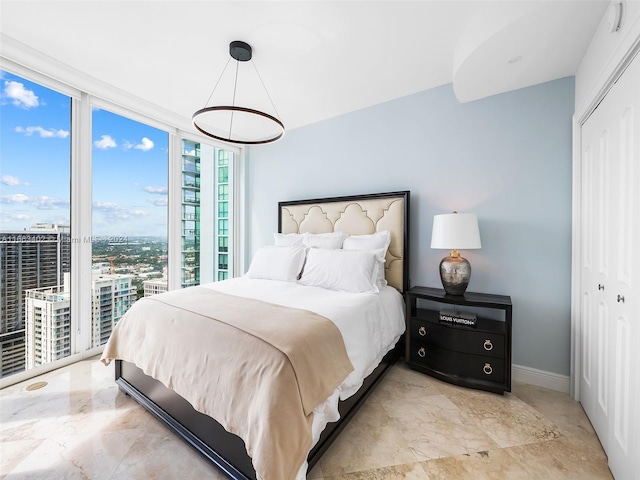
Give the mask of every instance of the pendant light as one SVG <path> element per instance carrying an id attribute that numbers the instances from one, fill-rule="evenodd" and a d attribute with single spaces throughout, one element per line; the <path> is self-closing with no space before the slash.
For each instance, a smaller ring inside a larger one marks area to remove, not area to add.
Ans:
<path id="1" fill-rule="evenodd" d="M 285 127 L 281 120 L 275 116 L 258 109 L 244 106 L 236 105 L 236 99 L 240 62 L 247 62 L 251 61 L 261 85 L 276 115 L 277 111 L 252 59 L 252 47 L 244 41 L 232 41 L 229 46 L 230 58 L 227 62 L 205 106 L 192 115 L 192 121 L 195 128 L 202 133 L 214 139 L 234 144 L 251 145 L 267 144 L 277 141 L 284 135 Z M 232 59 L 236 59 L 236 69 L 233 84 L 233 96 L 228 104 L 206 106 L 212 98 Z"/>

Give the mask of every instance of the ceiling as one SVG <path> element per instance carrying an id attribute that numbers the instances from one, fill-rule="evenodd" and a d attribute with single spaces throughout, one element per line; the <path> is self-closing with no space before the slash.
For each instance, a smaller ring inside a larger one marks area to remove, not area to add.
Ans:
<path id="1" fill-rule="evenodd" d="M 45 65 L 51 57 L 61 80 L 83 90 L 137 106 L 158 105 L 166 118 L 176 119 L 176 125 L 190 123 L 192 112 L 204 107 L 229 58 L 229 42 L 242 39 L 253 47 L 253 62 L 240 63 L 237 104 L 262 109 L 279 117 L 289 130 L 452 82 L 458 101 L 465 102 L 551 80 L 574 75 L 609 2 L 605 0 L 413 1 L 192 1 L 0 0 L 0 53 L 11 60 L 25 63 L 14 47 L 38 53 L 44 73 L 53 71 Z M 213 101 L 223 103 L 231 102 L 233 67 L 229 67 L 215 91 Z M 278 113 L 273 112 L 269 99 L 256 76 L 256 68 Z"/>

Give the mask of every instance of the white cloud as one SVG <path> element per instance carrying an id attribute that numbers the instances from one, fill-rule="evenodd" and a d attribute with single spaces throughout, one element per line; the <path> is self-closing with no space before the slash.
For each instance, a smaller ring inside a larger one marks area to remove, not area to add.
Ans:
<path id="1" fill-rule="evenodd" d="M 99 212 L 104 215 L 105 220 L 112 222 L 119 222 L 125 220 L 132 220 L 136 218 L 144 217 L 148 215 L 147 211 L 110 202 L 93 202 L 93 210 Z"/>
<path id="2" fill-rule="evenodd" d="M 59 129 L 58 130 L 52 129 L 46 129 L 40 126 L 31 126 L 26 128 L 18 126 L 14 130 L 19 133 L 23 133 L 27 136 L 31 136 L 35 133 L 39 134 L 41 138 L 66 138 L 69 136 L 69 132 L 65 130 Z"/>
<path id="3" fill-rule="evenodd" d="M 70 204 L 69 200 L 57 199 L 45 196 L 39 196 L 37 197 L 31 197 L 30 202 L 35 207 L 40 210 L 49 210 L 56 209 L 59 207 L 66 207 Z"/>
<path id="4" fill-rule="evenodd" d="M 147 186 L 143 189 L 147 192 L 151 194 L 165 195 L 169 192 L 167 187 L 161 187 Z"/>
<path id="5" fill-rule="evenodd" d="M 162 197 L 156 198 L 149 198 L 147 201 L 153 205 L 155 206 L 164 207 L 168 205 L 168 199 L 167 195 Z"/>
<path id="6" fill-rule="evenodd" d="M 147 138 L 148 137 L 143 137 L 140 143 L 136 144 L 126 141 L 123 146 L 124 150 L 134 149 L 138 149 L 144 151 L 150 151 L 154 146 L 154 142 Z"/>
<path id="7" fill-rule="evenodd" d="M 103 149 L 113 148 L 117 146 L 117 144 L 113 138 L 109 135 L 102 135 L 100 139 L 94 142 L 94 145 L 96 148 Z"/>
<path id="8" fill-rule="evenodd" d="M 0 223 L 8 223 L 23 222 L 31 218 L 27 214 L 20 212 L 12 212 L 4 210 L 0 210 Z"/>
<path id="9" fill-rule="evenodd" d="M 22 194 L 13 194 L 9 195 L 4 195 L 0 196 L 0 204 L 16 204 L 29 205 L 40 210 L 53 210 L 62 207 L 66 208 L 70 204 L 69 200 L 52 198 L 45 196 L 29 196 Z"/>
<path id="10" fill-rule="evenodd" d="M 27 186 L 30 184 L 29 183 L 21 181 L 20 179 L 11 175 L 6 174 L 1 176 L 0 179 L 0 183 L 10 186 L 14 186 L 23 185 Z"/>
<path id="11" fill-rule="evenodd" d="M 11 195 L 4 195 L 0 196 L 0 203 L 5 204 L 24 204 L 29 202 L 29 196 L 22 194 L 13 194 Z"/>
<path id="12" fill-rule="evenodd" d="M 26 89 L 22 83 L 14 81 L 4 81 L 4 89 L 3 96 L 11 99 L 13 105 L 18 107 L 27 109 L 39 106 L 39 100 L 33 91 Z"/>
<path id="13" fill-rule="evenodd" d="M 153 141 L 152 141 L 146 137 L 143 137 L 140 144 L 135 145 L 134 149 L 139 149 L 144 151 L 148 151 L 152 149 L 154 145 Z"/>

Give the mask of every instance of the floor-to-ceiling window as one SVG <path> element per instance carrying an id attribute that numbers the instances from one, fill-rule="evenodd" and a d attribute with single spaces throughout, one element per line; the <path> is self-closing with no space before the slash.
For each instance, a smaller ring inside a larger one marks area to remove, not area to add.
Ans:
<path id="1" fill-rule="evenodd" d="M 92 113 L 92 302 L 91 347 L 102 345 L 108 340 L 113 328 L 135 301 L 143 296 L 166 290 L 167 280 L 167 229 L 169 136 L 167 132 L 100 108 L 94 108 Z"/>
<path id="2" fill-rule="evenodd" d="M 1 92 L 0 111 L 0 321 L 0 378 L 67 357 L 72 353 L 69 275 L 71 264 L 70 248 L 71 97 L 40 84 L 0 69 Z"/>
<path id="3" fill-rule="evenodd" d="M 36 374 L 99 352 L 115 324 L 141 296 L 157 294 L 175 288 L 233 277 L 234 193 L 234 171 L 239 150 L 195 138 L 183 143 L 183 132 L 154 119 L 147 113 L 130 111 L 4 60 L 0 76 L 0 158 L 0 387 L 29 377 L 32 368 Z M 179 186 L 179 194 L 169 195 L 169 185 Z M 180 267 L 182 274 L 179 282 L 177 272 Z"/>

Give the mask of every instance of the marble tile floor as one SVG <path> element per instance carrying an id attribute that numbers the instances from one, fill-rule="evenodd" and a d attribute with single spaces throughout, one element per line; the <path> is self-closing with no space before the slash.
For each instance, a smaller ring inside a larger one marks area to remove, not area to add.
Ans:
<path id="1" fill-rule="evenodd" d="M 309 474 L 307 479 L 334 480 L 537 479 L 612 479 L 605 455 L 581 406 L 562 393 L 524 384 L 514 384 L 512 393 L 504 396 L 453 386 L 408 369 L 402 362 L 398 362 L 358 413 Z M 0 479 L 106 479 L 223 479 L 222 475 L 130 398 L 120 393 L 113 380 L 113 365 L 106 367 L 94 358 L 43 375 L 37 378 L 0 390 Z M 26 386 L 45 381 L 45 387 L 30 392 Z"/>

